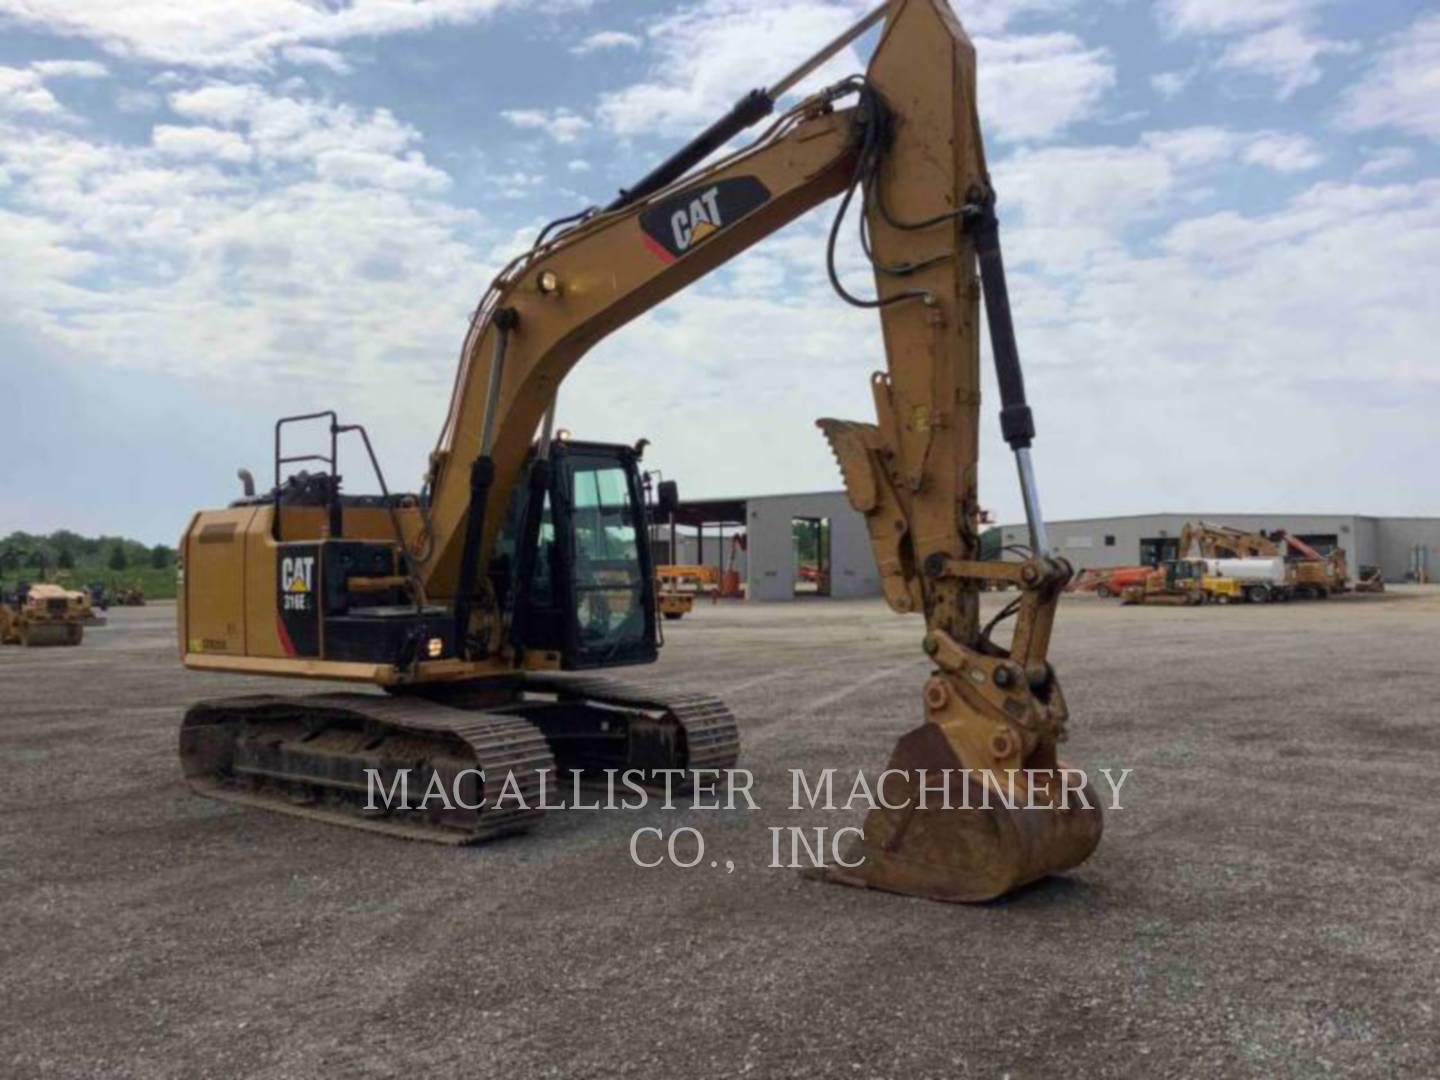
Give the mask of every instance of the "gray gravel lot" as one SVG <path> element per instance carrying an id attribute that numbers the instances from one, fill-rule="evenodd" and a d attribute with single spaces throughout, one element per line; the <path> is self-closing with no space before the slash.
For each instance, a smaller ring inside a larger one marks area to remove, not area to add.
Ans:
<path id="1" fill-rule="evenodd" d="M 921 718 L 919 624 L 866 601 L 701 607 L 677 626 L 653 676 L 719 693 L 736 709 L 759 812 L 554 813 L 531 835 L 464 850 L 404 842 L 202 799 L 186 791 L 175 758 L 176 726 L 187 703 L 214 694 L 319 689 L 291 683 L 183 673 L 173 655 L 172 606 L 119 610 L 78 649 L 0 649 L 0 1076 L 166 1077 L 603 1076 L 911 1077 L 1440 1075 L 1440 677 L 1440 591 L 1414 588 L 1303 605 L 1131 610 L 1083 596 L 1064 601 L 1053 655 L 1072 707 L 1072 763 L 1135 769 L 1095 858 L 1074 872 L 987 907 L 956 907 L 819 884 L 771 867 L 769 826 L 856 824 L 861 816 L 790 810 L 789 768 L 881 769 L 894 739 Z M 708 860 L 692 870 L 635 867 L 627 854 L 632 831 L 646 825 L 701 828 Z"/>

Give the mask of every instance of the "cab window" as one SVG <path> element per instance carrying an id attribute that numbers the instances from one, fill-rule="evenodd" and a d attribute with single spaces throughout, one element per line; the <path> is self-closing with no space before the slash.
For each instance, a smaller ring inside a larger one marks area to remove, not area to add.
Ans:
<path id="1" fill-rule="evenodd" d="M 580 647 L 585 651 L 617 651 L 648 642 L 643 582 L 639 559 L 639 515 L 626 468 L 614 459 L 576 455 L 570 458 L 570 515 L 574 538 L 573 582 L 576 600 L 576 616 Z"/>

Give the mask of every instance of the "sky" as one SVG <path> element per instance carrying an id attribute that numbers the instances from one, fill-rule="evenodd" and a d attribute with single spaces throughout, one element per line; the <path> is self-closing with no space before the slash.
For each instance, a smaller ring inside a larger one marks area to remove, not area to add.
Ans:
<path id="1" fill-rule="evenodd" d="M 754 87 L 770 83 L 866 12 L 868 0 L 0 0 L 0 532 L 65 528 L 173 544 L 193 511 L 229 502 L 245 465 L 268 487 L 274 418 L 329 407 L 372 432 L 392 489 L 414 491 L 443 418 L 467 317 L 495 271 L 550 219 L 607 200 Z M 1179 509 L 1440 515 L 1435 435 L 1440 419 L 1440 13 L 1427 3 L 1380 0 L 964 0 L 955 4 L 979 51 L 981 114 L 999 206 L 1018 336 L 1039 432 L 1034 452 L 1042 502 L 1050 518 Z M 824 206 L 600 344 L 561 387 L 559 423 L 582 438 L 652 442 L 646 461 L 692 497 L 837 489 L 841 483 L 815 418 L 871 419 L 868 373 L 885 365 L 875 315 L 840 304 L 824 279 Z M 993 375 L 986 371 L 980 503 L 1006 521 L 1021 514 L 1012 461 L 998 431 Z M 873 32 L 816 77 L 825 83 L 862 68 Z M 349 491 L 375 490 L 358 454 L 343 462 Z M 867 285 L 855 251 L 841 258 L 853 287 Z"/>

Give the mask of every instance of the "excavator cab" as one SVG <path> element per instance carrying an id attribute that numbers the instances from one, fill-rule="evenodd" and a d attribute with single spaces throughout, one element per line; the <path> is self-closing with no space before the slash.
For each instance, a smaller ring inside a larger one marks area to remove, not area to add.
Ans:
<path id="1" fill-rule="evenodd" d="M 497 597 L 512 610 L 510 641 L 522 650 L 551 653 L 564 669 L 572 670 L 651 662 L 658 657 L 654 573 L 637 451 L 628 446 L 555 440 L 544 463 L 532 458 L 523 484 L 517 484 L 490 569 Z"/>
<path id="2" fill-rule="evenodd" d="M 1168 560 L 1164 565 L 1167 589 L 1177 591 L 1199 588 L 1205 574 L 1205 564 L 1199 561 L 1184 559 Z"/>

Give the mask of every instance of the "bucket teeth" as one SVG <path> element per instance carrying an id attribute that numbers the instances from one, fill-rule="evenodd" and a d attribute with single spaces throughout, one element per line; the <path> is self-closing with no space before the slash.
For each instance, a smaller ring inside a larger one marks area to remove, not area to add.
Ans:
<path id="1" fill-rule="evenodd" d="M 1103 819 L 1098 798 L 1088 784 L 1080 792 L 1070 791 L 1064 807 L 1046 791 L 1032 798 L 1022 778 L 1013 797 L 1006 777 L 996 786 L 987 786 L 977 772 L 967 772 L 938 725 L 928 722 L 902 736 L 887 767 L 903 774 L 909 787 L 905 801 L 898 797 L 898 784 L 887 797 L 898 809 L 875 808 L 866 817 L 862 838 L 853 843 L 840 864 L 824 869 L 825 880 L 948 902 L 981 902 L 995 899 L 1036 880 L 1081 864 L 1095 849 L 1101 837 Z"/>

